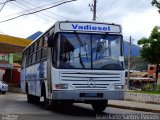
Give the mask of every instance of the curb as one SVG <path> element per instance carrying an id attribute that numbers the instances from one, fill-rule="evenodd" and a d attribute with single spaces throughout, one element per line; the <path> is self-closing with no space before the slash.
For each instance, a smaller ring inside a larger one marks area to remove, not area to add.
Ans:
<path id="1" fill-rule="evenodd" d="M 116 105 L 112 104 L 108 104 L 108 107 L 118 108 L 125 109 L 133 110 L 140 111 L 147 112 L 160 113 L 160 110 L 151 109 L 143 108 L 134 107 L 128 106 Z"/>

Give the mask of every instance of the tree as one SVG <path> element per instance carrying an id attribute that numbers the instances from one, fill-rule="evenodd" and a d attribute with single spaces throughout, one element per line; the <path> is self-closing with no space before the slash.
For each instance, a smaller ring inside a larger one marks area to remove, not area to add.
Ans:
<path id="1" fill-rule="evenodd" d="M 147 71 L 148 67 L 148 63 L 140 56 L 131 56 L 130 63 L 131 63 L 130 66 L 131 71 L 132 70 L 143 71 Z M 126 57 L 124 58 L 125 62 L 125 68 L 128 68 L 128 57 Z"/>
<path id="2" fill-rule="evenodd" d="M 159 9 L 158 11 L 160 14 L 160 2 L 159 2 L 156 0 L 152 0 L 152 3 L 151 4 Z"/>
<path id="3" fill-rule="evenodd" d="M 155 85 L 157 85 L 158 75 L 158 69 L 160 62 L 160 32 L 158 31 L 160 28 L 159 26 L 155 26 L 157 27 L 154 27 L 149 38 L 143 38 L 139 40 L 138 39 L 138 44 L 141 45 L 142 45 L 141 54 L 142 58 L 149 63 L 154 64 L 157 66 L 156 76 Z"/>
<path id="4" fill-rule="evenodd" d="M 13 56 L 13 62 L 15 62 L 21 64 L 22 62 L 22 57 L 21 53 L 14 53 Z"/>

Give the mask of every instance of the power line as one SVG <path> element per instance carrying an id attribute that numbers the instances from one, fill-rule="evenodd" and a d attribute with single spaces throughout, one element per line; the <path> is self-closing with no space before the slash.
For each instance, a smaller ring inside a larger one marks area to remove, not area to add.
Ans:
<path id="1" fill-rule="evenodd" d="M 90 11 L 92 11 L 93 12 L 93 19 L 92 20 L 96 20 L 97 19 L 99 22 L 101 17 L 98 13 L 96 13 L 96 5 L 95 4 L 97 4 L 99 0 L 91 0 L 90 3 L 88 4 L 90 8 Z M 98 15 L 97 17 L 96 14 Z M 99 17 L 98 16 L 99 16 Z"/>
<path id="2" fill-rule="evenodd" d="M 109 9 L 106 11 L 104 12 L 107 12 L 117 1 L 118 0 L 114 0 L 107 9 Z M 104 18 L 106 16 L 105 14 Z M 102 9 L 101 10 L 102 12 Z"/>
<path id="3" fill-rule="evenodd" d="M 104 16 L 98 7 L 97 7 L 99 11 L 98 13 L 97 11 L 97 13 L 102 20 L 102 21 L 106 21 L 104 20 Z"/>
<path id="4" fill-rule="evenodd" d="M 97 4 L 99 1 L 100 0 L 93 0 L 89 5 L 89 6 L 91 9 L 92 12 L 93 10 L 93 19 L 95 22 L 97 17 L 98 18 L 96 15 L 100 16 L 99 17 L 99 21 L 101 19 L 103 22 L 104 20 L 104 19 L 103 15 L 99 9 L 100 13 L 97 12 L 97 7 L 98 9 Z"/>
<path id="5" fill-rule="evenodd" d="M 6 2 L 16 1 L 14 0 L 7 0 L 4 2 L 0 3 L 0 5 L 3 4 L 8 3 Z"/>
<path id="6" fill-rule="evenodd" d="M 35 8 L 30 9 L 15 14 L 15 15 L 17 14 L 18 15 L 18 14 L 24 14 L 25 12 L 29 12 L 29 11 L 32 12 L 33 10 L 37 10 L 38 11 L 38 10 L 41 10 L 42 8 L 49 6 L 49 5 L 55 4 L 55 3 L 58 3 L 58 2 L 63 2 L 64 0 L 57 1 L 53 3 L 47 4 L 42 6 L 39 6 Z M 6 16 L 6 17 L 11 16 L 11 15 Z M 4 16 L 3 18 L 5 18 Z M 11 14 L 14 15 L 14 14 Z M 39 9 L 37 10 L 37 9 Z"/>
<path id="7" fill-rule="evenodd" d="M 4 7 L 6 3 L 6 1 L 2 6 L 0 10 L 0 13 Z"/>
<path id="8" fill-rule="evenodd" d="M 24 10 L 25 10 L 24 7 L 22 7 L 12 3 L 13 5 Z M 41 16 L 34 14 L 34 15 L 42 18 L 48 21 L 51 21 Z"/>
<path id="9" fill-rule="evenodd" d="M 98 10 L 97 14 L 99 14 L 99 15 L 103 22 L 104 20 L 105 22 L 105 18 L 104 15 L 98 6 L 97 4 L 97 7 Z M 97 2 L 99 5 L 99 0 Z"/>
<path id="10" fill-rule="evenodd" d="M 51 20 L 47 19 L 48 18 L 35 14 L 34 15 L 44 19 L 51 22 Z M 45 14 L 41 13 L 41 14 L 46 16 L 52 19 L 56 20 L 58 20 L 54 18 Z M 17 5 L 12 3 L 12 4 L 24 10 L 27 10 L 23 8 L 25 7 L 23 7 L 17 6 Z M 27 7 L 27 6 L 20 3 L 16 1 L 16 3 L 17 3 L 23 6 Z"/>
<path id="11" fill-rule="evenodd" d="M 47 12 L 60 17 L 64 19 L 70 20 L 69 19 L 69 18 L 62 16 L 58 14 L 52 12 L 48 10 L 46 10 Z M 38 7 L 24 0 L 20 0 L 25 3 L 26 3 L 35 7 Z"/>
<path id="12" fill-rule="evenodd" d="M 56 5 L 53 5 L 53 6 L 42 9 L 32 12 L 22 14 L 12 18 L 6 20 L 0 21 L 0 23 L 1 23 L 13 20 L 20 17 L 28 15 L 37 13 L 48 9 L 52 9 L 51 8 L 59 6 L 63 4 L 75 1 L 78 1 L 76 0 L 71 0 L 69 1 L 65 1 Z"/>
<path id="13" fill-rule="evenodd" d="M 99 21 L 104 21 L 104 20 L 98 12 L 97 13 L 98 16 L 96 17 L 102 20 Z"/>
<path id="14" fill-rule="evenodd" d="M 96 17 L 96 20 L 100 22 L 101 21 L 99 17 Z"/>
<path id="15" fill-rule="evenodd" d="M 116 0 L 112 2 L 112 4 L 107 8 L 109 9 L 118 1 Z"/>
<path id="16" fill-rule="evenodd" d="M 3 4 L 1 8 L 0 9 L 0 13 L 4 7 L 5 6 L 7 2 L 16 1 L 14 0 L 6 0 L 5 2 L 1 3 L 0 4 Z"/>
<path id="17" fill-rule="evenodd" d="M 2 2 L 1 4 L 0 2 L 0 5 L 4 4 L 6 2 Z"/>

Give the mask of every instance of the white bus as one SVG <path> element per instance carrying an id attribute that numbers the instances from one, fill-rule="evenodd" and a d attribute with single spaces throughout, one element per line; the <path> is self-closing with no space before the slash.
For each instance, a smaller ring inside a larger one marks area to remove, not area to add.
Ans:
<path id="1" fill-rule="evenodd" d="M 108 100 L 116 100 L 123 99 L 124 97 L 125 71 L 124 66 L 123 47 L 122 30 L 120 25 L 104 23 L 94 22 L 67 21 L 57 21 L 53 26 L 34 41 L 23 51 L 23 55 L 21 75 L 21 86 L 23 90 L 27 95 L 28 102 L 39 102 L 41 97 L 44 97 L 44 103 L 46 108 L 53 107 L 60 103 L 72 103 L 77 102 L 91 104 L 93 109 L 97 112 L 104 111 L 107 106 Z"/>

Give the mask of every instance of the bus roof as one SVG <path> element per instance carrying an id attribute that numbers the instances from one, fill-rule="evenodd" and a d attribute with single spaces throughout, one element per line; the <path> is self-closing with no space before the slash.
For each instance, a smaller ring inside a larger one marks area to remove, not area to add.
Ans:
<path id="1" fill-rule="evenodd" d="M 80 32 L 91 32 L 96 33 L 94 32 L 105 33 L 110 33 L 121 34 L 122 32 L 122 30 L 121 25 L 113 23 L 98 22 L 94 21 L 58 21 L 47 30 L 36 39 L 28 46 L 22 51 L 24 51 L 32 44 L 37 40 L 43 36 L 47 33 L 52 29 L 54 28 L 54 32 L 56 32 L 54 33 L 62 31 L 65 32 L 71 32 L 75 31 Z"/>

